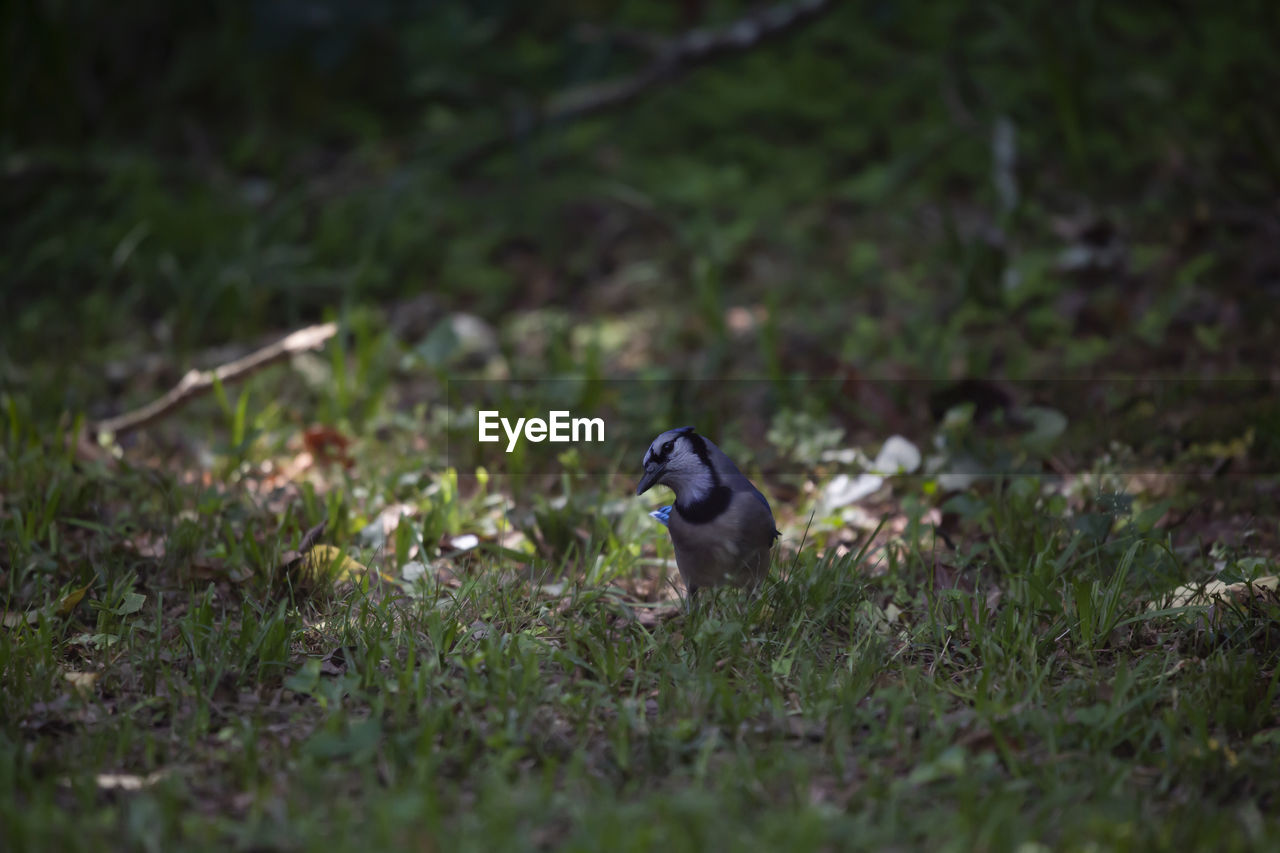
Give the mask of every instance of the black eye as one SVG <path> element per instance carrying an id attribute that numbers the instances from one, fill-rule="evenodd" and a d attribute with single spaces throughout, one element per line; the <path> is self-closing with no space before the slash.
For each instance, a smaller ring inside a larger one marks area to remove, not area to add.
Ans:
<path id="1" fill-rule="evenodd" d="M 674 444 L 673 440 L 669 440 L 663 444 L 662 449 L 662 453 L 665 455 L 670 453 L 673 449 Z"/>

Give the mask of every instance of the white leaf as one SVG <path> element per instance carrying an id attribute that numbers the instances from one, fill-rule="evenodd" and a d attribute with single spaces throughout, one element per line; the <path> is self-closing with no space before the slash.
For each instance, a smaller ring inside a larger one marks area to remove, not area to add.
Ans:
<path id="1" fill-rule="evenodd" d="M 412 582 L 418 580 L 426 575 L 428 568 L 424 563 L 417 561 L 413 561 L 405 563 L 401 570 L 401 574 L 404 580 Z"/>
<path id="2" fill-rule="evenodd" d="M 922 460 L 921 451 L 911 442 L 900 435 L 892 435 L 885 442 L 869 470 L 885 476 L 913 473 L 919 468 Z"/>
<path id="3" fill-rule="evenodd" d="M 475 534 L 463 534 L 452 538 L 450 544 L 452 548 L 460 551 L 464 551 L 472 549 L 478 546 L 480 540 Z"/>
<path id="4" fill-rule="evenodd" d="M 844 474 L 839 474 L 828 483 L 823 492 L 823 503 L 829 509 L 837 509 L 848 505 L 871 495 L 883 485 L 885 479 L 879 475 L 863 473 L 854 478 Z"/>
<path id="5" fill-rule="evenodd" d="M 144 776 L 132 774 L 114 773 L 97 774 L 96 779 L 98 787 L 105 790 L 137 791 L 152 786 L 165 777 L 167 771 L 158 770 Z"/>

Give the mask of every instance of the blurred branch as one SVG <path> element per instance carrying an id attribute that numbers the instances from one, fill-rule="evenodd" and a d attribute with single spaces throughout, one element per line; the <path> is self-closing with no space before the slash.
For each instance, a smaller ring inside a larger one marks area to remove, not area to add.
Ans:
<path id="1" fill-rule="evenodd" d="M 454 163 L 455 170 L 465 172 L 497 153 L 513 140 L 552 124 L 576 119 L 627 103 L 658 84 L 672 80 L 696 66 L 723 55 L 744 52 L 817 18 L 835 4 L 829 0 L 796 0 L 796 2 L 776 5 L 743 17 L 723 27 L 694 29 L 673 38 L 650 37 L 630 32 L 621 40 L 648 53 L 653 57 L 646 67 L 630 75 L 573 88 L 552 96 L 535 116 L 515 115 L 510 123 L 512 130 L 489 139 L 469 150 Z M 585 32 L 596 38 L 599 31 L 588 27 Z"/>
<path id="2" fill-rule="evenodd" d="M 190 370 L 179 383 L 162 397 L 143 407 L 99 422 L 91 427 L 95 434 L 109 433 L 119 436 L 150 424 L 184 405 L 192 399 L 208 392 L 218 383 L 227 384 L 243 379 L 263 368 L 298 353 L 319 348 L 337 333 L 337 324 L 332 322 L 312 326 L 296 331 L 282 339 L 236 360 L 207 371 Z"/>
<path id="3" fill-rule="evenodd" d="M 575 29 L 575 35 L 583 41 L 597 43 L 615 43 L 651 55 L 660 54 L 667 46 L 668 40 L 662 36 L 654 33 L 629 29 L 604 27 L 590 23 L 581 23 Z"/>

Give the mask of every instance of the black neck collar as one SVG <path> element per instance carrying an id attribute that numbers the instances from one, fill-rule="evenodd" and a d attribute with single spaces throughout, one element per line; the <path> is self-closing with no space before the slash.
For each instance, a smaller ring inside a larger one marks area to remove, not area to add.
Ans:
<path id="1" fill-rule="evenodd" d="M 726 486 L 717 482 L 712 489 L 704 493 L 695 501 L 688 503 L 684 503 L 678 500 L 675 504 L 675 508 L 683 520 L 693 524 L 705 524 L 720 516 L 728 508 L 732 495 L 731 490 Z"/>

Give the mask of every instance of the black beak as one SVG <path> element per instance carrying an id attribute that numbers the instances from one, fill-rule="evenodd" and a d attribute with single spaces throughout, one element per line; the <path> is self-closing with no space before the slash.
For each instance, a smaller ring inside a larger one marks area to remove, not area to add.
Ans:
<path id="1" fill-rule="evenodd" d="M 663 469 L 659 465 L 651 469 L 647 469 L 638 484 L 635 495 L 639 496 L 651 488 L 655 484 Z"/>

